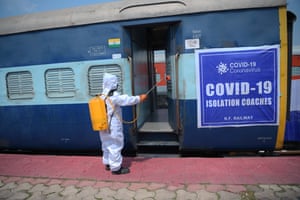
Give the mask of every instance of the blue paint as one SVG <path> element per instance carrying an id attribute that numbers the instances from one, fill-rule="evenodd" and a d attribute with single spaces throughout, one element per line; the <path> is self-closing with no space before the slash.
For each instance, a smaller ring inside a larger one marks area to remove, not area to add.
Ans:
<path id="1" fill-rule="evenodd" d="M 73 151 L 77 152 L 90 151 L 98 152 L 100 144 L 97 132 L 92 131 L 89 119 L 87 104 L 78 104 L 74 105 L 70 105 L 53 105 L 0 107 L 0 118 L 5 120 L 0 120 L 0 129 L 6 131 L 1 131 L 0 138 L 0 149 L 46 150 L 49 151 Z M 196 126 L 196 100 L 180 100 L 181 120 L 183 127 L 182 149 L 211 149 L 215 150 L 226 149 L 273 149 L 275 145 L 276 139 L 277 127 L 271 126 L 224 128 L 204 128 L 198 129 Z M 126 151 L 134 151 L 134 146 L 133 125 L 124 125 L 125 145 Z M 123 118 L 128 121 L 132 120 L 132 107 L 123 107 Z M 171 106 L 176 104 L 173 100 Z"/>
<path id="2" fill-rule="evenodd" d="M 300 142 L 300 111 L 291 111 L 290 114 L 290 118 L 287 122 L 286 127 L 285 141 L 292 142 Z"/>
<path id="3" fill-rule="evenodd" d="M 6 67 L 43 64 L 69 62 L 111 58 L 113 53 L 122 53 L 122 57 L 127 57 L 130 53 L 130 44 L 128 32 L 124 31 L 127 26 L 156 23 L 172 22 L 178 24 L 172 28 L 174 38 L 171 38 L 175 46 L 171 50 L 170 55 L 174 55 L 178 50 L 182 53 L 191 53 L 194 51 L 184 49 L 184 40 L 196 37 L 200 37 L 200 48 L 212 48 L 234 46 L 255 46 L 267 44 L 279 44 L 279 31 L 278 11 L 275 7 L 268 9 L 256 9 L 229 11 L 209 13 L 203 13 L 191 15 L 157 18 L 120 22 L 107 23 L 56 29 L 23 33 L 4 36 L 0 36 L 0 67 Z M 108 48 L 108 38 L 121 38 L 121 44 L 119 48 Z M 194 31 L 200 31 L 197 35 Z"/>
<path id="4" fill-rule="evenodd" d="M 0 53 L 1 67 L 44 64 L 91 60 L 112 58 L 112 53 L 121 53 L 122 47 L 122 37 L 121 39 L 121 46 L 118 48 L 108 48 L 108 38 L 120 38 L 122 35 L 122 30 L 119 24 L 96 24 L 94 25 L 84 26 L 49 30 L 23 33 L 14 35 L 2 36 L 0 38 Z"/>
<path id="5" fill-rule="evenodd" d="M 259 10 L 255 9 L 227 11 L 220 12 L 196 14 L 191 17 L 187 16 L 181 18 L 179 26 L 177 29 L 176 44 L 176 51 L 180 50 L 181 53 L 193 53 L 194 49 L 184 49 L 184 40 L 187 39 L 200 38 L 200 49 L 212 48 L 235 47 L 255 46 L 276 44 L 280 43 L 279 30 L 278 10 L 274 7 L 269 9 L 263 9 Z M 171 52 L 174 56 L 176 52 Z"/>
<path id="6" fill-rule="evenodd" d="M 274 149 L 275 147 L 277 135 L 277 126 L 262 126 L 240 127 L 207 128 L 197 128 L 197 118 L 194 116 L 197 116 L 197 104 L 196 100 L 180 100 L 181 118 L 181 122 L 183 126 L 182 149 L 190 149 L 223 150 L 240 149 L 244 150 L 267 149 Z"/>
<path id="7" fill-rule="evenodd" d="M 180 82 L 179 93 L 180 120 L 182 125 L 182 149 L 273 149 L 276 141 L 277 126 L 258 126 L 229 128 L 197 128 L 196 118 L 197 114 L 196 91 L 193 84 L 194 78 L 190 78 L 195 72 L 194 62 L 190 61 L 194 51 L 185 49 L 184 44 L 185 39 L 200 38 L 200 48 L 214 48 L 270 45 L 279 43 L 279 24 L 277 7 L 268 9 L 251 9 L 197 14 L 107 23 L 31 32 L 4 36 L 0 36 L 0 72 L 16 71 L 18 66 L 32 70 L 34 75 L 41 77 L 44 73 L 40 65 L 50 64 L 54 66 L 59 63 L 59 67 L 69 63 L 76 63 L 76 87 L 78 96 L 73 99 L 48 99 L 43 97 L 43 104 L 28 102 L 24 105 L 20 102 L 7 102 L 6 106 L 0 106 L 0 148 L 33 150 L 98 151 L 100 146 L 98 134 L 93 132 L 90 124 L 86 102 L 89 97 L 87 93 L 86 74 L 85 68 L 76 62 L 90 61 L 113 62 L 111 59 L 113 54 L 121 54 L 123 59 L 132 54 L 132 42 L 127 27 L 138 25 L 170 23 L 171 35 L 168 42 L 168 56 L 174 57 L 175 53 L 180 53 L 179 68 L 179 78 Z M 134 127 L 130 125 L 124 125 L 125 143 L 125 149 L 134 149 Z M 171 126 L 176 130 L 176 104 L 174 95 L 169 100 L 170 110 L 169 115 Z M 131 92 L 129 76 L 130 69 L 128 63 L 121 66 L 125 73 L 124 77 L 126 82 L 124 93 Z M 119 48 L 109 48 L 108 43 L 109 38 L 121 38 L 121 44 Z M 132 107 L 124 107 L 123 118 L 132 120 Z M 41 84 L 42 78 L 34 79 L 35 84 Z M 39 95 L 44 95 L 42 86 L 40 85 Z M 1 101 L 7 96 L 1 95 Z"/>
<path id="8" fill-rule="evenodd" d="M 65 104 L 60 105 L 46 105 L 24 106 L 16 106 L 0 107 L 0 149 L 14 149 L 48 151 L 67 151 L 80 152 L 91 151 L 98 152 L 100 149 L 100 143 L 98 133 L 93 131 L 91 126 L 87 104 Z M 127 120 L 131 114 L 130 109 L 125 107 L 124 114 Z M 125 138 L 129 138 L 129 126 L 124 129 Z M 127 140 L 125 144 L 128 148 L 132 148 L 131 140 Z"/>

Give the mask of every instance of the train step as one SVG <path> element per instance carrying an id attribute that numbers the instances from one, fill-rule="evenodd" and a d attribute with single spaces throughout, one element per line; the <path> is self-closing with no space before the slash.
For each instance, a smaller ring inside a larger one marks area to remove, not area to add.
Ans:
<path id="1" fill-rule="evenodd" d="M 140 153 L 154 153 L 158 154 L 169 153 L 173 153 L 177 154 L 179 152 L 179 148 L 180 144 L 179 145 L 178 137 L 175 133 L 157 132 L 145 132 L 143 133 L 139 133 L 137 143 L 137 152 Z"/>
<path id="2" fill-rule="evenodd" d="M 169 133 L 161 132 L 139 132 L 137 139 L 137 141 L 138 143 L 145 142 L 143 143 L 148 142 L 149 145 L 154 144 L 162 144 L 165 142 L 166 144 L 174 142 L 178 142 L 178 136 L 177 134 L 173 132 Z"/>
<path id="3" fill-rule="evenodd" d="M 139 129 L 139 132 L 143 133 L 148 132 L 154 132 L 154 133 L 158 132 L 171 133 L 175 131 L 171 128 L 171 127 L 168 122 L 145 122 L 143 126 Z"/>
<path id="4" fill-rule="evenodd" d="M 137 153 L 139 154 L 143 153 L 144 154 L 178 154 L 179 152 L 179 142 L 175 141 L 139 141 L 137 144 Z"/>
<path id="5" fill-rule="evenodd" d="M 137 142 L 137 151 L 138 153 L 165 154 L 177 154 L 179 151 L 179 147 L 180 145 L 178 140 L 178 136 L 170 126 L 169 123 L 165 122 L 146 122 L 143 127 L 140 128 L 138 133 Z"/>

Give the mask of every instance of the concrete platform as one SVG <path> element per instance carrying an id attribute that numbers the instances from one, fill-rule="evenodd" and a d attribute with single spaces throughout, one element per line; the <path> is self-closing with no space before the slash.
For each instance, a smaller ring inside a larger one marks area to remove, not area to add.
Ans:
<path id="1" fill-rule="evenodd" d="M 132 157 L 124 159 L 124 165 L 130 167 L 131 173 L 124 175 L 113 175 L 104 169 L 100 157 L 86 156 L 64 156 L 28 155 L 0 154 L 0 199 L 23 199 L 29 200 L 52 199 L 136 199 L 168 199 L 185 200 L 210 199 L 214 200 L 231 199 L 255 200 L 260 199 L 300 199 L 300 156 L 282 157 L 241 157 L 219 158 L 158 158 Z"/>
<path id="2" fill-rule="evenodd" d="M 124 165 L 131 168 L 131 173 L 126 175 L 116 176 L 105 170 L 100 157 L 86 156 L 56 156 L 0 154 L 0 175 L 9 176 L 61 178 L 82 179 L 113 181 L 153 182 L 164 183 L 184 184 L 189 183 L 236 184 L 300 184 L 300 156 L 290 157 L 243 157 L 221 158 L 157 158 L 135 157 L 129 157 L 124 159 Z"/>

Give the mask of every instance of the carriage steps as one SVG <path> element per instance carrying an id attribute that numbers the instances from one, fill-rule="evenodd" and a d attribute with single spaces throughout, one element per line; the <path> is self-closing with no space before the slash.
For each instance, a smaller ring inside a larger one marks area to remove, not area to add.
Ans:
<path id="1" fill-rule="evenodd" d="M 170 126 L 167 122 L 146 122 L 139 130 L 137 138 L 137 154 L 140 155 L 146 156 L 147 155 L 155 155 L 159 157 L 161 156 L 176 157 L 179 153 L 179 146 L 178 136 Z"/>

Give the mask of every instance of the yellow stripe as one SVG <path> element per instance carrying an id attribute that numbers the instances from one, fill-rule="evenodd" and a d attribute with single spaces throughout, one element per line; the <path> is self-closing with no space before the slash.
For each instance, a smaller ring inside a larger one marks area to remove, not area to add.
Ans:
<path id="1" fill-rule="evenodd" d="M 286 7 L 280 7 L 279 10 L 280 35 L 280 66 L 280 96 L 279 107 L 280 105 L 279 112 L 279 125 L 277 134 L 276 149 L 281 149 L 283 146 L 285 130 L 286 122 L 286 118 L 287 96 L 287 61 L 288 54 L 287 33 L 287 14 Z"/>

